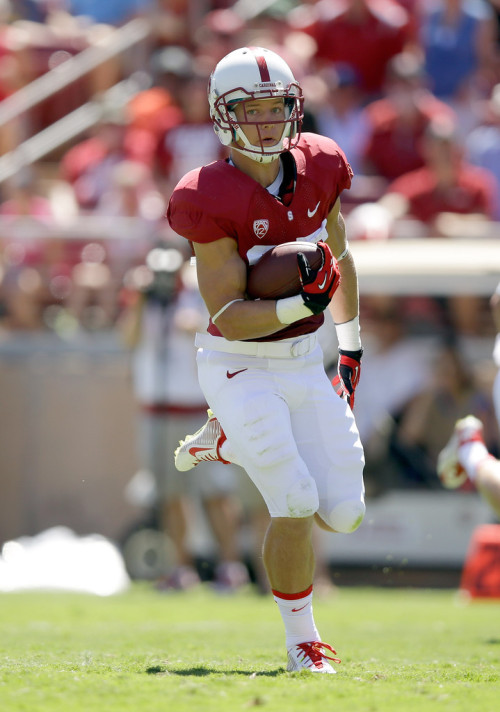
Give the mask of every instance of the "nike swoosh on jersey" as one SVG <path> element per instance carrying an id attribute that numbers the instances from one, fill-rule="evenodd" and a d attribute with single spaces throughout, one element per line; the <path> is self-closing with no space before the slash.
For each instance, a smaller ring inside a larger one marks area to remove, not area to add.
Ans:
<path id="1" fill-rule="evenodd" d="M 307 211 L 308 217 L 310 218 L 314 216 L 318 209 L 320 205 L 320 200 L 312 211 L 309 208 Z"/>
<path id="2" fill-rule="evenodd" d="M 232 378 L 238 374 L 249 369 L 245 368 L 244 368 L 237 371 L 233 372 L 226 371 L 226 375 L 228 379 Z"/>

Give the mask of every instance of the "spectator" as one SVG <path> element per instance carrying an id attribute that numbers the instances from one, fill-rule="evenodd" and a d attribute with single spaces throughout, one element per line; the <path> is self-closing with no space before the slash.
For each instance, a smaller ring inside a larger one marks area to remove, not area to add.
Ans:
<path id="1" fill-rule="evenodd" d="M 93 135 L 76 144 L 65 153 L 61 161 L 61 175 L 73 188 L 78 205 L 83 210 L 91 210 L 95 208 L 100 197 L 112 181 L 112 175 L 116 166 L 124 160 L 138 160 L 144 156 L 137 156 L 138 146 L 127 138 L 127 129 L 129 122 L 128 112 L 124 107 L 103 105 L 103 112 L 101 121 L 94 127 Z M 148 146 L 146 152 L 145 161 L 150 160 L 150 151 Z"/>
<path id="2" fill-rule="evenodd" d="M 498 54 L 494 16 L 490 5 L 483 0 L 443 0 L 438 3 L 433 3 L 422 13 L 421 44 L 424 55 L 426 72 L 429 77 L 431 91 L 439 98 L 447 102 L 455 111 L 459 119 L 460 133 L 464 136 L 476 125 L 477 121 L 475 104 L 478 98 L 483 98 L 488 95 L 493 84 L 498 81 L 497 70 Z"/>
<path id="3" fill-rule="evenodd" d="M 201 24 L 192 35 L 195 45 L 194 51 L 202 66 L 209 68 L 213 67 L 222 57 L 237 47 L 246 43 L 249 29 L 247 25 L 240 15 L 230 8 L 214 9 L 205 15 Z"/>
<path id="4" fill-rule="evenodd" d="M 500 461 L 488 451 L 488 442 L 485 436 L 484 423 L 472 414 L 456 422 L 450 439 L 437 458 L 437 466 L 438 474 L 444 486 L 451 489 L 470 483 L 475 486 L 480 494 L 491 507 L 496 516 L 500 519 Z M 500 283 L 491 298 L 490 304 L 497 333 L 493 355 L 496 366 L 500 368 L 499 342 L 500 338 Z M 498 438 L 500 423 L 500 369 L 495 378 L 493 388 L 493 397 L 497 421 L 495 450 L 498 454 Z"/>
<path id="5" fill-rule="evenodd" d="M 326 68 L 319 74 L 324 83 L 322 92 L 316 99 L 313 111 L 317 124 L 318 132 L 335 140 L 338 144 L 343 146 L 354 173 L 353 189 L 355 187 L 357 174 L 361 172 L 361 164 L 363 149 L 367 139 L 368 127 L 367 118 L 363 112 L 362 105 L 363 96 L 360 86 L 360 81 L 356 71 L 351 65 L 336 64 Z M 304 89 L 307 93 L 308 84 L 306 80 Z"/>
<path id="6" fill-rule="evenodd" d="M 177 104 L 177 98 L 182 89 L 183 83 L 193 75 L 197 68 L 197 59 L 190 50 L 178 45 L 170 45 L 154 52 L 152 56 L 150 69 L 153 79 L 153 83 L 155 87 L 160 87 L 165 90 L 173 102 Z"/>
<path id="7" fill-rule="evenodd" d="M 495 200 L 496 183 L 494 176 L 487 171 L 470 164 L 463 158 L 463 150 L 454 125 L 448 121 L 436 120 L 430 123 L 425 135 L 423 145 L 425 163 L 424 167 L 403 175 L 390 184 L 380 203 L 394 212 L 397 218 L 408 217 L 417 221 L 422 236 L 453 237 L 457 231 L 463 235 L 473 231 L 493 217 Z M 453 326 L 460 335 L 475 335 L 480 331 L 482 306 L 480 297 L 457 294 L 447 300 Z"/>
<path id="8" fill-rule="evenodd" d="M 422 222 L 423 234 L 439 235 L 444 233 L 446 223 L 442 216 L 447 213 L 466 215 L 470 219 L 483 220 L 492 218 L 494 209 L 495 187 L 494 177 L 489 172 L 471 165 L 463 158 L 463 151 L 453 123 L 448 121 L 434 120 L 428 125 L 423 142 L 423 153 L 425 164 L 422 168 L 406 173 L 390 184 L 382 202 L 388 205 L 394 195 L 399 196 L 398 205 L 399 216 L 408 215 Z"/>
<path id="9" fill-rule="evenodd" d="M 369 104 L 366 108 L 366 120 L 368 124 L 367 137 L 365 144 L 363 173 L 380 175 L 388 181 L 392 181 L 405 173 L 420 168 L 425 164 L 422 152 L 422 136 L 432 120 L 438 118 L 453 120 L 454 114 L 448 106 L 434 97 L 426 88 L 422 64 L 415 54 L 407 52 L 394 56 L 388 64 L 384 97 Z"/>
<path id="10" fill-rule="evenodd" d="M 500 84 L 497 84 L 493 89 L 490 99 L 485 104 L 485 109 L 483 119 L 480 124 L 470 133 L 465 142 L 466 156 L 471 163 L 489 171 L 496 179 L 496 189 L 493 216 L 495 220 L 500 221 Z"/>
<path id="11" fill-rule="evenodd" d="M 366 454 L 365 474 L 368 490 L 374 494 L 396 483 L 400 486 L 405 483 L 400 470 L 391 459 L 389 445 L 395 422 L 409 402 L 424 389 L 430 374 L 430 364 L 434 346 L 433 337 L 422 338 L 412 335 L 405 301 L 400 298 L 365 296 L 363 300 L 365 331 L 365 344 L 364 373 L 356 392 L 356 419 Z"/>
<path id="12" fill-rule="evenodd" d="M 50 202 L 41 192 L 35 177 L 29 170 L 23 170 L 8 182 L 6 200 L 0 204 L 0 218 L 2 219 L 0 248 L 2 257 L 0 261 L 3 280 L 0 280 L 4 310 L 3 321 L 8 328 L 17 329 L 36 330 L 44 328 L 43 319 L 43 309 L 51 299 L 49 288 L 51 275 L 48 257 L 50 228 L 54 223 L 54 214 Z M 16 220 L 25 218 L 32 229 L 22 232 L 15 230 Z M 36 236 L 37 228 L 42 230 L 43 237 Z"/>
<path id="13" fill-rule="evenodd" d="M 16 56 L 22 61 L 25 83 L 41 77 L 97 42 L 101 42 L 114 31 L 112 27 L 90 25 L 66 13 L 57 11 L 57 5 L 47 2 L 38 6 L 38 12 L 28 14 L 29 19 L 19 18 L 12 22 L 10 35 L 16 46 Z M 120 72 L 120 60 L 111 58 L 91 71 L 85 76 L 73 82 L 35 106 L 26 117 L 29 121 L 27 133 L 36 133 L 78 107 L 93 94 L 107 89 L 119 80 Z"/>
<path id="14" fill-rule="evenodd" d="M 456 420 L 472 413 L 486 422 L 492 423 L 493 415 L 490 401 L 486 398 L 475 378 L 474 372 L 462 355 L 459 346 L 451 340 L 442 346 L 436 355 L 433 377 L 427 388 L 423 389 L 405 408 L 393 437 L 392 449 L 395 457 L 399 460 L 401 469 L 416 484 L 431 486 L 436 482 L 436 462 L 443 443 L 453 428 Z M 496 440 L 489 439 L 490 447 L 497 446 Z"/>
<path id="15" fill-rule="evenodd" d="M 237 588 L 248 581 L 248 572 L 240 560 L 238 541 L 237 473 L 234 466 L 226 466 L 221 463 L 203 463 L 200 470 L 179 476 L 174 467 L 173 453 L 180 437 L 191 428 L 198 429 L 205 419 L 207 406 L 198 383 L 193 345 L 194 332 L 206 324 L 208 318 L 195 281 L 193 268 L 186 264 L 182 268 L 183 257 L 179 250 L 164 245 L 155 248 L 148 254 L 147 265 L 133 272 L 135 286 L 139 287 L 121 321 L 122 332 L 127 344 L 133 348 L 133 385 L 139 409 L 139 449 L 142 463 L 155 477 L 162 530 L 166 532 L 174 544 L 176 559 L 174 568 L 157 584 L 161 590 L 190 588 L 200 582 L 190 546 L 190 536 L 192 532 L 192 506 L 199 501 L 203 503 L 218 549 L 219 560 L 215 575 L 216 586 L 228 590 Z"/>
<path id="16" fill-rule="evenodd" d="M 193 34 L 203 21 L 203 15 L 206 10 L 205 3 L 194 3 L 189 0 L 156 0 L 149 14 L 151 26 L 151 40 L 155 49 L 163 47 L 167 48 L 172 45 L 181 46 L 191 51 L 193 50 Z"/>
<path id="17" fill-rule="evenodd" d="M 77 17 L 83 16 L 90 19 L 94 23 L 108 24 L 116 26 L 120 26 L 135 17 L 146 14 L 154 4 L 154 0 L 107 0 L 104 2 L 101 0 L 57 0 L 62 8 L 68 11 L 72 16 Z"/>
<path id="18" fill-rule="evenodd" d="M 207 77 L 195 73 L 185 80 L 179 94 L 179 101 L 183 115 L 183 120 L 166 132 L 160 144 L 159 155 L 159 161 L 162 172 L 167 178 L 169 186 L 173 187 L 184 173 L 203 164 L 216 160 L 226 154 L 213 130 L 213 125 L 210 119 L 206 97 Z"/>
<path id="19" fill-rule="evenodd" d="M 182 113 L 175 101 L 172 94 L 163 86 L 157 83 L 152 86 L 139 92 L 129 100 L 128 107 L 130 122 L 126 132 L 126 145 L 134 148 L 131 154 L 152 168 L 156 174 L 161 174 L 161 168 L 158 164 L 159 147 L 165 133 L 172 128 L 182 122 Z"/>
<path id="20" fill-rule="evenodd" d="M 431 3 L 423 13 L 421 39 L 425 60 L 426 71 L 430 79 L 431 89 L 435 95 L 447 101 L 452 101 L 473 83 L 481 85 L 484 81 L 491 81 L 491 72 L 495 63 L 495 35 L 493 14 L 490 5 L 482 0 L 443 0 L 438 3 Z"/>
<path id="21" fill-rule="evenodd" d="M 116 165 L 110 174 L 110 183 L 100 197 L 92 214 L 105 218 L 116 218 L 122 221 L 120 227 L 111 238 L 103 244 L 95 242 L 80 243 L 77 256 L 71 270 L 71 290 L 66 300 L 66 307 L 81 326 L 94 329 L 111 326 L 116 321 L 119 305 L 118 296 L 122 287 L 125 273 L 142 263 L 149 247 L 156 236 L 165 205 L 148 167 L 143 164 L 124 160 Z"/>
<path id="22" fill-rule="evenodd" d="M 377 97 L 382 93 L 387 64 L 392 57 L 405 49 L 411 40 L 409 15 L 404 8 L 391 0 L 344 0 L 338 3 L 330 0 L 322 0 L 316 4 L 316 20 L 302 29 L 312 35 L 317 44 L 316 60 L 319 66 L 331 63 L 347 63 L 354 67 L 359 75 L 362 89 L 367 99 Z"/>
<path id="23" fill-rule="evenodd" d="M 407 11 L 409 18 L 410 35 L 416 48 L 420 46 L 419 34 L 423 4 L 421 0 L 396 0 L 398 4 L 402 6 Z"/>

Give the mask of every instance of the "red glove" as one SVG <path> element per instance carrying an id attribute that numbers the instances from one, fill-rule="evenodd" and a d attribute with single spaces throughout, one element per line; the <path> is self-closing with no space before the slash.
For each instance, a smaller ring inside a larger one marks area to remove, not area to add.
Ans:
<path id="1" fill-rule="evenodd" d="M 339 358 L 337 366 L 337 374 L 332 381 L 332 385 L 338 395 L 346 400 L 352 411 L 354 407 L 354 402 L 355 390 L 359 382 L 363 348 L 356 351 L 346 351 L 339 348 Z"/>
<path id="2" fill-rule="evenodd" d="M 340 274 L 337 262 L 330 249 L 326 243 L 320 241 L 316 244 L 321 248 L 323 255 L 322 266 L 316 270 L 312 269 L 307 259 L 303 253 L 298 253 L 297 258 L 301 283 L 303 288 L 301 294 L 305 304 L 315 315 L 324 311 L 328 305 L 340 283 Z"/>

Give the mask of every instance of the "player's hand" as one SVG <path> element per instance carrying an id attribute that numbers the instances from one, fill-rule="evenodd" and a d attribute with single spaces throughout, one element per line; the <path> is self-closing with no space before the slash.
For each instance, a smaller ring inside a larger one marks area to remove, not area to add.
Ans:
<path id="1" fill-rule="evenodd" d="M 334 294 L 340 283 L 340 274 L 337 262 L 330 249 L 326 243 L 319 241 L 318 244 L 323 254 L 322 266 L 316 270 L 311 268 L 310 264 L 306 257 L 303 253 L 298 253 L 297 258 L 300 278 L 302 286 L 302 290 L 301 295 L 305 304 L 311 311 L 315 315 L 324 311 L 330 302 Z"/>
<path id="2" fill-rule="evenodd" d="M 337 367 L 337 374 L 332 381 L 332 385 L 338 395 L 346 401 L 352 410 L 354 407 L 354 402 L 355 390 L 359 382 L 363 350 L 362 348 L 356 351 L 348 351 L 339 349 L 339 357 Z"/>

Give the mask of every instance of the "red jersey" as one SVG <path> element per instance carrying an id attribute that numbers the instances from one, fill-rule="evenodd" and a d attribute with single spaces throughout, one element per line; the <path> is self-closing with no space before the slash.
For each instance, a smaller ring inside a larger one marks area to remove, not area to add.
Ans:
<path id="1" fill-rule="evenodd" d="M 494 187 L 494 178 L 488 171 L 468 164 L 463 164 L 457 175 L 455 185 L 446 189 L 440 189 L 437 185 L 435 175 L 429 168 L 425 167 L 408 173 L 395 180 L 388 188 L 387 193 L 396 192 L 406 197 L 409 202 L 409 212 L 412 216 L 425 223 L 431 223 L 441 212 L 449 212 L 459 214 L 468 214 L 479 213 L 491 218 L 493 213 Z"/>
<path id="2" fill-rule="evenodd" d="M 306 30 L 315 40 L 317 44 L 316 58 L 331 63 L 342 63 L 349 64 L 356 69 L 360 76 L 362 89 L 368 94 L 377 94 L 382 91 L 387 65 L 391 58 L 403 50 L 410 37 L 410 17 L 404 8 L 391 0 L 378 1 L 368 3 L 366 17 L 360 22 L 352 18 L 348 3 L 325 3 L 324 16 L 320 15 L 316 22 Z M 317 4 L 321 11 L 323 3 Z"/>
<path id="3" fill-rule="evenodd" d="M 294 240 L 318 241 L 326 238 L 326 219 L 342 191 L 350 187 L 353 172 L 343 152 L 332 139 L 308 133 L 302 135 L 297 146 L 282 157 L 290 156 L 292 160 L 294 187 L 289 199 L 279 200 L 256 181 L 225 160 L 220 160 L 187 173 L 175 188 L 169 202 L 167 217 L 173 230 L 189 240 L 198 243 L 209 243 L 228 236 L 236 241 L 241 258 L 248 264 L 253 264 L 272 246 Z M 275 340 L 313 332 L 323 323 L 324 316 L 320 314 L 289 325 L 275 334 L 258 340 Z M 219 336 L 221 331 L 210 321 L 208 332 Z"/>
<path id="4" fill-rule="evenodd" d="M 421 94 L 417 100 L 413 122 L 409 125 L 402 120 L 390 99 L 386 98 L 375 101 L 368 105 L 364 111 L 370 125 L 364 156 L 374 168 L 377 174 L 389 180 L 393 180 L 410 171 L 418 169 L 424 165 L 424 159 L 421 147 L 422 138 L 430 122 L 436 119 L 445 118 L 453 121 L 455 117 L 452 109 L 429 93 L 425 92 Z"/>

